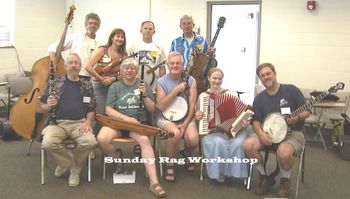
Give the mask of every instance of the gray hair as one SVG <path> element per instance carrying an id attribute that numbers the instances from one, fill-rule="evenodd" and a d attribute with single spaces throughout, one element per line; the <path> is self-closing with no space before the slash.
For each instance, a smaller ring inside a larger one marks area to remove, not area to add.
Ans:
<path id="1" fill-rule="evenodd" d="M 168 57 L 168 61 L 167 61 L 168 63 L 170 59 L 174 57 L 179 56 L 181 59 L 182 63 L 184 63 L 184 59 L 182 55 L 181 53 L 180 55 L 180 53 L 176 51 L 173 51 L 169 53 Z"/>
<path id="2" fill-rule="evenodd" d="M 181 22 L 186 19 L 190 19 L 194 25 L 194 21 L 192 17 L 193 16 L 187 15 L 183 15 L 180 20 L 180 24 L 181 26 Z"/>
<path id="3" fill-rule="evenodd" d="M 81 65 L 82 61 L 79 55 L 76 53 L 71 52 L 71 54 L 70 52 L 67 56 L 67 59 L 65 61 L 65 65 L 68 65 L 69 60 L 68 59 L 69 56 L 74 56 L 78 57 L 80 63 Z"/>
<path id="4" fill-rule="evenodd" d="M 123 70 L 127 67 L 129 66 L 133 66 L 136 70 L 138 73 L 139 69 L 139 65 L 137 61 L 135 60 L 137 59 L 132 58 L 128 58 L 124 60 L 123 61 L 121 64 L 121 70 Z"/>
<path id="5" fill-rule="evenodd" d="M 92 19 L 97 20 L 99 25 L 101 24 L 101 22 L 100 18 L 97 14 L 92 12 L 92 13 L 87 14 L 85 18 L 85 27 L 87 24 L 89 19 Z"/>

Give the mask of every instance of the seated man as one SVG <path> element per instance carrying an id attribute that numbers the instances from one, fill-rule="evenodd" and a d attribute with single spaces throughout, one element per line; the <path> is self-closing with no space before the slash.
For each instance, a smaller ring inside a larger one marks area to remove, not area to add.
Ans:
<path id="1" fill-rule="evenodd" d="M 290 129 L 290 132 L 287 132 L 288 136 L 286 136 L 285 140 L 278 144 L 277 149 L 277 157 L 279 165 L 281 169 L 280 184 L 277 196 L 285 198 L 290 194 L 290 171 L 294 162 L 295 156 L 300 156 L 305 143 L 304 135 L 302 131 L 305 119 L 310 115 L 310 111 L 301 111 L 298 115 L 294 116 L 291 113 L 306 103 L 303 96 L 299 89 L 293 85 L 281 84 L 277 82 L 275 69 L 273 65 L 269 63 L 263 63 L 257 68 L 256 73 L 266 89 L 256 96 L 253 103 L 254 114 L 252 123 L 255 133 L 243 142 L 243 147 L 246 154 L 249 158 L 256 158 L 258 161 L 256 167 L 260 175 L 260 181 L 254 192 L 259 195 L 267 193 L 269 188 L 273 186 L 275 182 L 274 176 L 267 171 L 265 172 L 263 165 L 263 160 L 259 151 L 262 149 L 272 145 L 272 139 L 268 132 L 264 132 L 262 124 L 263 124 L 263 119 L 269 114 L 278 112 L 284 115 L 291 115 L 286 118 L 286 122 Z"/>
<path id="2" fill-rule="evenodd" d="M 160 78 L 157 82 L 156 91 L 157 108 L 158 107 L 160 111 L 166 111 L 176 99 L 178 100 L 183 98 L 187 103 L 186 107 L 175 107 L 179 110 L 185 110 L 188 106 L 188 112 L 183 118 L 175 122 L 171 118 L 167 118 L 161 113 L 157 113 L 157 126 L 166 130 L 166 131 L 175 133 L 173 138 L 167 140 L 166 152 L 169 158 L 174 158 L 176 148 L 181 138 L 184 138 L 186 148 L 183 156 L 190 156 L 192 151 L 199 143 L 199 137 L 197 128 L 194 119 L 194 114 L 197 95 L 197 91 L 196 82 L 192 76 L 189 76 L 189 78 L 183 77 L 184 65 L 184 61 L 182 55 L 177 52 L 170 52 L 167 63 L 169 71 L 169 73 Z M 167 168 L 165 174 L 165 180 L 172 182 L 175 182 L 174 163 L 167 163 Z M 194 170 L 194 165 L 186 159 L 186 168 L 189 172 Z M 179 98 L 176 97 L 180 94 Z M 186 91 L 188 86 L 188 92 Z"/>
<path id="3" fill-rule="evenodd" d="M 70 53 L 67 58 L 65 65 L 66 75 L 56 79 L 54 84 L 49 83 L 45 94 L 40 101 L 42 101 L 41 108 L 46 112 L 50 111 L 51 115 L 48 126 L 43 129 L 43 139 L 42 144 L 43 148 L 51 153 L 57 161 L 58 166 L 56 167 L 55 174 L 56 177 L 61 177 L 70 167 L 69 186 L 73 187 L 78 186 L 80 181 L 79 177 L 81 170 L 81 164 L 87 157 L 90 151 L 94 148 L 97 143 L 95 137 L 92 132 L 92 125 L 95 115 L 96 101 L 91 83 L 84 78 L 80 78 L 79 74 L 81 67 L 81 60 L 78 55 L 74 53 Z M 74 140 L 77 146 L 72 156 L 69 155 L 62 143 L 67 138 Z"/>

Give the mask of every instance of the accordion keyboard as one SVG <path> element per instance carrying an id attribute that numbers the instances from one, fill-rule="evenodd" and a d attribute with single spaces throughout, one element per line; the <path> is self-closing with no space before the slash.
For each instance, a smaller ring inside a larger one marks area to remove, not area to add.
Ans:
<path id="1" fill-rule="evenodd" d="M 203 112 L 203 116 L 202 120 L 199 120 L 199 135 L 204 135 L 209 133 L 208 130 L 209 124 L 208 119 L 208 115 L 209 109 L 208 111 L 209 104 L 209 100 L 210 96 L 208 95 L 206 96 L 200 96 L 199 103 L 199 110 Z"/>

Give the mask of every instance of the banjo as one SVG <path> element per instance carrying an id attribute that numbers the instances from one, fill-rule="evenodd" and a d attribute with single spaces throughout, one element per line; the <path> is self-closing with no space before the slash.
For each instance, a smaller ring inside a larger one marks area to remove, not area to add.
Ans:
<path id="1" fill-rule="evenodd" d="M 188 105 L 187 100 L 180 96 L 182 92 L 181 92 L 174 98 L 172 102 L 167 109 L 162 112 L 162 114 L 166 119 L 170 121 L 175 122 L 182 120 L 187 115 L 188 109 Z M 184 77 L 182 82 L 188 82 L 189 76 L 188 70 L 185 70 L 183 75 Z M 188 89 L 186 88 L 184 92 Z"/>
<path id="2" fill-rule="evenodd" d="M 159 68 L 163 66 L 166 62 L 167 61 L 164 61 L 156 65 L 152 68 L 152 67 L 148 65 L 144 65 L 145 69 L 144 77 L 144 81 L 148 83 L 150 85 L 152 85 L 154 83 L 155 79 L 155 71 Z"/>
<path id="3" fill-rule="evenodd" d="M 276 113 L 272 113 L 266 116 L 262 124 L 264 132 L 265 132 L 270 135 L 271 139 L 272 139 L 272 143 L 277 144 L 281 142 L 288 136 L 288 132 L 289 128 L 286 122 L 286 116 L 281 115 L 281 113 L 277 112 Z M 290 114 L 293 118 L 294 117 L 298 116 L 301 112 L 308 110 L 310 110 L 313 105 L 318 102 L 325 98 L 328 94 L 335 93 L 339 90 L 343 90 L 345 84 L 339 81 L 336 85 L 331 87 L 326 91 L 321 94 L 315 98 L 313 98 L 308 102 L 294 111 Z"/>

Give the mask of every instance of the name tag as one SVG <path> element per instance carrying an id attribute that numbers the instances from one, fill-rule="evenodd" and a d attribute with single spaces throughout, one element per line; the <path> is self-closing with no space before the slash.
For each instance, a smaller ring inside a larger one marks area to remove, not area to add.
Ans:
<path id="1" fill-rule="evenodd" d="M 83 97 L 83 103 L 90 103 L 91 99 L 90 97 Z"/>
<path id="2" fill-rule="evenodd" d="M 140 93 L 139 89 L 135 89 L 134 92 L 135 95 L 139 95 Z"/>
<path id="3" fill-rule="evenodd" d="M 282 115 L 286 115 L 291 113 L 290 107 L 282 107 L 281 109 L 281 113 Z"/>

